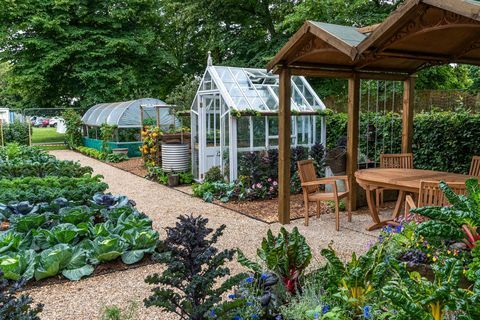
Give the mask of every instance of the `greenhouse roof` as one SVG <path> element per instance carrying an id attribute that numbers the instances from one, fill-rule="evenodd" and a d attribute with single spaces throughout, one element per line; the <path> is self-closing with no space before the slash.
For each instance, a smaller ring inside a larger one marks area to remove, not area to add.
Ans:
<path id="1" fill-rule="evenodd" d="M 141 121 L 141 115 L 140 106 L 144 107 L 144 118 L 147 119 L 149 118 L 156 119 L 156 112 L 154 106 L 169 106 L 160 99 L 145 98 L 135 100 L 121 102 L 105 103 L 97 104 L 93 106 L 86 112 L 82 118 L 83 124 L 90 126 L 100 126 L 105 123 L 118 126 L 120 128 L 139 128 L 142 126 Z M 168 109 L 160 109 L 160 121 L 161 125 L 168 125 L 172 124 L 174 120 Z"/>
<path id="2" fill-rule="evenodd" d="M 219 90 L 228 107 L 241 111 L 252 110 L 262 112 L 277 112 L 279 104 L 279 76 L 263 69 L 217 66 L 208 66 L 202 81 L 199 91 Z M 300 76 L 293 76 L 291 81 L 292 89 L 291 109 L 300 112 L 315 112 L 319 110 L 325 109 L 325 106 L 304 77 Z M 205 86 L 206 83 L 210 83 L 210 86 Z"/>

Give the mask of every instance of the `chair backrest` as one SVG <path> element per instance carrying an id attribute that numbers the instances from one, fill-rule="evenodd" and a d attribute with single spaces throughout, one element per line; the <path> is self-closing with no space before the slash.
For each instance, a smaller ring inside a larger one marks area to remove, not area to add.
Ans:
<path id="1" fill-rule="evenodd" d="M 403 153 L 401 154 L 381 154 L 380 157 L 380 168 L 394 168 L 409 169 L 413 169 L 413 154 L 411 153 Z"/>
<path id="2" fill-rule="evenodd" d="M 418 207 L 427 206 L 446 206 L 450 205 L 439 186 L 440 181 L 421 181 L 419 192 Z M 465 183 L 459 182 L 447 182 L 448 186 L 457 194 L 466 195 L 466 188 Z"/>
<path id="3" fill-rule="evenodd" d="M 470 168 L 469 175 L 472 176 L 480 177 L 480 156 L 473 156 Z"/>
<path id="4" fill-rule="evenodd" d="M 299 177 L 302 184 L 303 183 L 314 181 L 318 179 L 317 178 L 315 168 L 312 160 L 304 160 L 302 161 L 298 161 L 297 164 L 298 169 L 299 173 Z M 306 188 L 308 193 L 312 193 L 318 191 L 318 186 L 310 186 Z"/>

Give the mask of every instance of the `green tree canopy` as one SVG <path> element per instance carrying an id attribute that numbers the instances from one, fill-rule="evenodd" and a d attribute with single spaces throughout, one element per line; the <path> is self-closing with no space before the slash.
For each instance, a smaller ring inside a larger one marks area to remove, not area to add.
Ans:
<path id="1" fill-rule="evenodd" d="M 224 65 L 263 67 L 307 19 L 360 27 L 382 22 L 403 0 L 156 0 L 0 0 L 0 76 L 0 103 L 11 106 L 34 107 L 81 106 L 86 107 L 98 102 L 115 101 L 149 96 L 164 99 L 168 94 L 171 100 L 180 101 L 175 96 L 191 97 L 194 86 L 188 86 L 184 79 L 200 75 L 206 66 L 207 52 L 211 50 L 214 63 Z M 447 65 L 421 71 L 416 86 L 421 89 L 459 89 L 480 90 L 478 67 Z M 320 96 L 344 95 L 346 88 L 345 81 L 333 79 L 316 79 L 312 82 Z"/>
<path id="2" fill-rule="evenodd" d="M 176 60 L 163 45 L 159 38 L 163 30 L 161 10 L 156 0 L 131 0 L 127 1 L 109 0 L 71 0 L 67 1 L 51 0 L 20 0 L 16 1 L 0 0 L 1 9 L 0 18 L 0 61 L 11 63 L 9 82 L 9 91 L 17 92 L 19 97 L 10 103 L 24 106 L 49 107 L 74 105 L 87 106 L 97 102 L 125 99 L 143 96 L 155 96 L 165 94 L 168 88 L 176 81 L 178 76 L 166 77 L 159 81 L 162 76 L 176 71 Z"/>

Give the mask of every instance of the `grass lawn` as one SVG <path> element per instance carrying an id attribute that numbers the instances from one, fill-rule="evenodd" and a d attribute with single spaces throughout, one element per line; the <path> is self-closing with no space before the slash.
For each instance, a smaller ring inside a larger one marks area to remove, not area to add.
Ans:
<path id="1" fill-rule="evenodd" d="M 38 144 L 59 143 L 63 143 L 65 134 L 61 134 L 56 132 L 56 128 L 52 127 L 54 128 L 32 128 L 32 144 Z"/>

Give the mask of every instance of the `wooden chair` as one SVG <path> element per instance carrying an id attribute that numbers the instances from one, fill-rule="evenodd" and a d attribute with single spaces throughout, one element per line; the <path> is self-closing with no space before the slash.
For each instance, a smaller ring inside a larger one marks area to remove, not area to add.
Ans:
<path id="1" fill-rule="evenodd" d="M 480 156 L 473 156 L 469 172 L 469 175 L 472 176 L 480 177 Z"/>
<path id="2" fill-rule="evenodd" d="M 439 186 L 440 181 L 421 181 L 418 196 L 417 202 L 416 203 L 411 195 L 406 195 L 405 206 L 405 219 L 407 219 L 409 215 L 411 209 L 419 207 L 428 206 L 446 206 L 450 205 Z M 466 195 L 466 188 L 465 183 L 461 182 L 447 182 L 448 186 L 457 194 Z"/>
<path id="3" fill-rule="evenodd" d="M 350 190 L 348 178 L 347 176 L 335 176 L 323 178 L 317 178 L 314 165 L 312 160 L 306 160 L 302 161 L 298 161 L 297 164 L 304 198 L 305 208 L 305 225 L 308 226 L 309 218 L 309 204 L 314 201 L 317 205 L 317 217 L 320 217 L 320 207 L 321 201 L 335 201 L 336 226 L 336 230 L 339 231 L 340 224 L 339 219 L 339 203 L 340 199 L 345 198 L 347 199 L 348 214 L 348 221 L 351 222 L 351 209 L 349 205 Z M 343 180 L 345 183 L 345 191 L 339 193 L 336 182 L 338 180 Z M 332 185 L 332 192 L 322 191 L 318 188 L 322 185 Z"/>
<path id="4" fill-rule="evenodd" d="M 403 153 L 401 154 L 380 154 L 380 168 L 392 168 L 413 169 L 413 153 Z M 387 188 L 378 188 L 376 191 L 376 205 L 378 209 L 382 203 L 383 206 L 383 190 L 390 190 Z"/>

